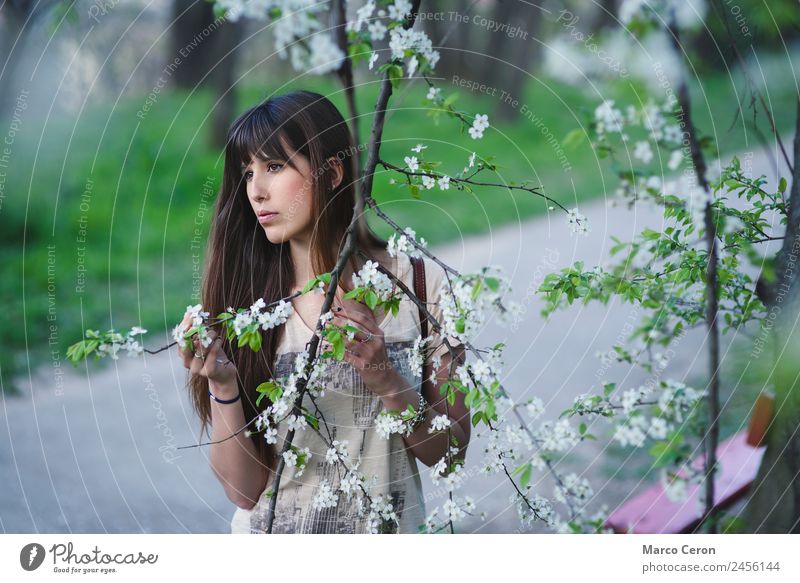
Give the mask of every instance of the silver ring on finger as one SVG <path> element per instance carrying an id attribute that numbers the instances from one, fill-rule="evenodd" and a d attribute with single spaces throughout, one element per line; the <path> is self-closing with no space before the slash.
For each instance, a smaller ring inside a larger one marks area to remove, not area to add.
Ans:
<path id="1" fill-rule="evenodd" d="M 358 342 L 363 343 L 365 343 L 371 341 L 374 336 L 375 335 L 371 332 L 368 332 L 366 338 L 363 339 Z"/>
<path id="2" fill-rule="evenodd" d="M 205 360 L 205 356 L 196 352 L 194 354 L 195 359 L 196 358 L 198 358 L 202 360 Z"/>

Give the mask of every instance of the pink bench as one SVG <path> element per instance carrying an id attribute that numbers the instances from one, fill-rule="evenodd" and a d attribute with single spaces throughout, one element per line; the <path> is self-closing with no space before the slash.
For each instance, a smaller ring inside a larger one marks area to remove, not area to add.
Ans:
<path id="1" fill-rule="evenodd" d="M 686 500 L 674 502 L 668 498 L 661 485 L 658 484 L 649 488 L 614 511 L 606 521 L 606 525 L 618 533 L 690 533 L 700 522 L 702 511 L 699 505 L 699 488 L 703 484 L 690 486 Z M 765 448 L 761 446 L 754 447 L 748 443 L 748 431 L 743 431 L 718 444 L 717 452 L 719 465 L 715 477 L 715 508 L 727 508 L 745 495 L 757 474 Z M 702 456 L 692 461 L 694 467 L 702 468 L 703 461 Z"/>
<path id="2" fill-rule="evenodd" d="M 773 417 L 774 395 L 763 391 L 756 400 L 751 416 L 748 430 L 740 432 L 719 444 L 717 450 L 718 467 L 715 477 L 714 507 L 721 509 L 727 508 L 743 497 L 747 493 L 757 474 L 763 457 L 767 433 Z M 674 502 L 668 498 L 661 485 L 657 483 L 618 508 L 606 519 L 606 525 L 618 533 L 691 533 L 700 523 L 702 512 L 699 503 L 699 489 L 703 484 L 690 486 L 686 500 Z M 703 468 L 703 459 L 702 455 L 691 462 L 694 468 Z"/>

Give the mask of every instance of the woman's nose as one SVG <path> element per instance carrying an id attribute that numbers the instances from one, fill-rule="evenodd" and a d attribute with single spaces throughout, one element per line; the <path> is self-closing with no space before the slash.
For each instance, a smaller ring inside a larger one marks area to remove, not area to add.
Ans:
<path id="1" fill-rule="evenodd" d="M 253 179 L 253 186 L 255 194 L 255 198 L 260 201 L 264 199 L 269 198 L 269 194 L 268 183 L 265 177 L 259 177 L 257 174 Z"/>

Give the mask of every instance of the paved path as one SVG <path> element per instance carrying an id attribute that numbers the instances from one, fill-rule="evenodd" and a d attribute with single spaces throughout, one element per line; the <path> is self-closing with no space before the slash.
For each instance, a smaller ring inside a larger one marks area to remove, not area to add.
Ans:
<path id="1" fill-rule="evenodd" d="M 123 358 L 99 371 L 95 362 L 89 370 L 68 368 L 61 391 L 57 393 L 51 371 L 45 369 L 21 385 L 28 385 L 25 397 L 3 399 L 0 430 L 6 437 L 0 444 L 0 468 L 5 479 L 0 497 L 0 530 L 4 532 L 227 532 L 234 509 L 208 466 L 207 449 L 175 450 L 176 446 L 196 443 L 199 426 L 186 397 L 184 369 L 170 352 L 143 361 Z M 660 216 L 653 210 L 613 208 L 600 201 L 580 209 L 588 217 L 593 231 L 587 238 L 571 236 L 562 214 L 527 221 L 434 250 L 445 261 L 459 270 L 470 271 L 485 265 L 501 265 L 512 280 L 515 299 L 525 302 L 527 311 L 516 331 L 491 325 L 481 332 L 475 345 L 483 346 L 506 342 L 504 384 L 517 402 L 536 396 L 542 397 L 552 418 L 571 403 L 575 396 L 599 386 L 599 379 L 614 379 L 626 386 L 637 386 L 647 379 L 641 373 L 616 367 L 604 371 L 595 353 L 609 348 L 637 316 L 631 305 L 575 306 L 544 321 L 538 316 L 542 301 L 532 293 L 546 274 L 579 259 L 591 266 L 607 259 L 611 234 L 627 241 L 645 226 L 659 226 Z M 516 510 L 509 506 L 510 485 L 499 478 L 479 475 L 483 438 L 474 435 L 468 453 L 467 478 L 460 493 L 471 495 L 491 519 L 470 518 L 461 525 L 465 532 L 517 532 Z M 571 466 L 586 473 L 598 492 L 598 501 L 617 504 L 634 484 L 618 476 L 611 481 L 602 438 L 599 444 L 572 458 Z M 667 370 L 673 379 L 701 375 L 705 369 L 702 329 L 687 335 L 678 346 Z M 430 483 L 425 466 L 421 468 L 428 511 L 444 501 L 444 493 Z M 625 458 L 611 462 L 624 471 Z M 767 168 L 765 161 L 756 160 L 756 167 Z"/>

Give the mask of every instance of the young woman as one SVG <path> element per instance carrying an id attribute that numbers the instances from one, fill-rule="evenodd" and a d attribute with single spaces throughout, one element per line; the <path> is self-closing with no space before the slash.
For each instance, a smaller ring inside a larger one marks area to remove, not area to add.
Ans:
<path id="1" fill-rule="evenodd" d="M 305 90 L 274 97 L 242 114 L 229 129 L 222 182 L 208 244 L 202 295 L 203 310 L 215 316 L 230 307 L 248 307 L 261 297 L 268 304 L 301 290 L 314 275 L 332 271 L 354 211 L 357 185 L 352 174 L 350 156 L 356 155 L 349 129 L 337 108 L 325 97 Z M 364 261 L 354 255 L 338 283 L 333 324 L 357 326 L 359 333 L 348 343 L 344 362 L 327 361 L 324 395 L 313 404 L 307 394 L 302 404 L 310 411 L 321 411 L 320 433 L 345 444 L 350 460 L 367 479 L 375 478 L 368 494 L 391 503 L 396 515 L 396 532 L 418 532 L 426 517 L 416 459 L 431 467 L 448 452 L 447 432 L 428 433 L 433 418 L 445 412 L 445 402 L 438 389 L 452 363 L 449 350 L 431 328 L 433 350 L 428 362 L 439 362 L 436 385 L 412 373 L 406 353 L 420 333 L 418 307 L 405 298 L 396 317 L 343 298 Z M 265 399 L 256 408 L 257 384 L 292 373 L 295 356 L 304 350 L 315 329 L 325 296 L 309 292 L 292 300 L 294 311 L 285 324 L 263 332 L 262 350 L 239 349 L 212 332 L 213 342 L 205 349 L 195 340 L 194 351 L 178 351 L 191 376 L 190 393 L 204 430 L 214 443 L 229 436 L 271 404 Z M 318 509 L 311 504 L 324 480 L 336 493 L 343 471 L 326 461 L 327 444 L 310 427 L 295 432 L 293 445 L 310 450 L 311 457 L 303 472 L 287 466 L 281 476 L 272 533 L 310 532 L 359 533 L 367 531 L 366 514 L 359 518 L 357 498 L 340 493 L 336 506 Z M 287 430 L 285 421 L 278 425 L 277 443 L 268 444 L 262 431 L 247 438 L 244 433 L 210 446 L 210 464 L 236 508 L 231 532 L 265 532 L 270 491 Z M 405 254 L 389 257 L 386 242 L 375 236 L 361 216 L 356 246 L 414 290 L 411 259 Z M 382 409 L 402 411 L 410 405 L 421 413 L 416 427 L 409 436 L 394 434 L 387 441 L 376 433 L 375 418 Z M 452 435 L 459 441 L 459 458 L 464 456 L 470 435 L 469 413 L 460 394 L 449 409 Z M 428 310 L 441 322 L 438 299 L 445 280 L 443 268 L 425 258 Z"/>

